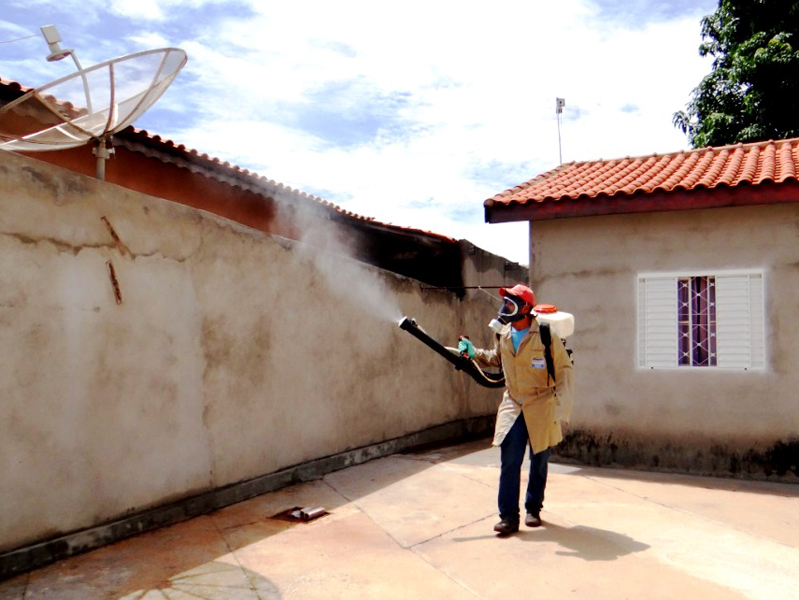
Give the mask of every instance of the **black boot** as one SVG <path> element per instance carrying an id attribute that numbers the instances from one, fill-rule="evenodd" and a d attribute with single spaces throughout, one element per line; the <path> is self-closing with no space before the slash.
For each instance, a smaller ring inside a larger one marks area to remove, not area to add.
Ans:
<path id="1" fill-rule="evenodd" d="M 542 522 L 539 514 L 527 513 L 525 520 L 525 525 L 529 527 L 538 527 L 542 525 Z"/>
<path id="2" fill-rule="evenodd" d="M 508 535 L 517 532 L 519 529 L 519 523 L 517 522 L 510 521 L 506 519 L 502 519 L 501 521 L 494 526 L 493 530 L 501 535 Z"/>

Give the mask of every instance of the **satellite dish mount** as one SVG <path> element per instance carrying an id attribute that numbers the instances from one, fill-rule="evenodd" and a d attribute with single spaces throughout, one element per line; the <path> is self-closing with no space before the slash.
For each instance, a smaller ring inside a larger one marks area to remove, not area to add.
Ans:
<path id="1" fill-rule="evenodd" d="M 0 149 L 27 152 L 70 149 L 93 141 L 96 160 L 96 178 L 105 180 L 105 163 L 114 151 L 111 141 L 113 135 L 129 126 L 160 98 L 187 62 L 187 54 L 179 48 L 165 48 L 140 52 L 111 60 L 83 69 L 74 52 L 60 47 L 61 38 L 54 25 L 40 28 L 51 51 L 46 60 L 53 62 L 71 55 L 77 67 L 76 72 L 27 93 L 0 108 Z"/>

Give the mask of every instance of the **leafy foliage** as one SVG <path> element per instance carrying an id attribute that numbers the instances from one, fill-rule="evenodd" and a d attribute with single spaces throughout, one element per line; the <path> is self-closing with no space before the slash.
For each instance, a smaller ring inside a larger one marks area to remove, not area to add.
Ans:
<path id="1" fill-rule="evenodd" d="M 714 56 L 712 70 L 694 90 L 686 111 L 674 113 L 673 124 L 687 135 L 692 147 L 718 146 L 741 142 L 765 141 L 799 136 L 799 0 L 720 0 L 716 12 L 702 19 L 702 43 L 699 48 L 700 56 Z"/>

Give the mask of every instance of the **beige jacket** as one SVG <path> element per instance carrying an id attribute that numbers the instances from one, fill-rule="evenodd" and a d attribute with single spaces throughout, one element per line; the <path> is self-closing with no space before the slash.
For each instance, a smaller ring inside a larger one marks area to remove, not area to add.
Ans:
<path id="1" fill-rule="evenodd" d="M 552 335 L 551 351 L 553 359 L 556 383 L 549 381 L 544 355 L 544 346 L 541 340 L 537 320 L 533 319 L 530 329 L 519 346 L 518 354 L 514 353 L 510 325 L 504 325 L 493 350 L 477 349 L 475 360 L 482 366 L 502 367 L 505 378 L 506 388 L 497 415 L 493 445 L 499 446 L 522 410 L 523 411 L 533 452 L 537 453 L 556 445 L 563 439 L 561 421 L 568 423 L 571 415 L 573 400 L 573 366 L 562 342 L 556 335 Z"/>

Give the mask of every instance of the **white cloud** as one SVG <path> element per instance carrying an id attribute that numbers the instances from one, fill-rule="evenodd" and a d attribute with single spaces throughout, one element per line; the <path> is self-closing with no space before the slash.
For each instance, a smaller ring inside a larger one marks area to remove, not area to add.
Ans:
<path id="1" fill-rule="evenodd" d="M 24 36 L 33 35 L 37 35 L 24 28 L 14 23 L 1 19 L 0 20 L 0 35 L 2 35 L 0 42 L 9 43 L 13 40 L 16 40 Z"/>
<path id="2" fill-rule="evenodd" d="M 701 16 L 715 9 L 715 0 L 684 4 L 693 12 L 676 18 L 654 17 L 656 0 L 602 5 L 588 0 L 563 0 L 553 4 L 516 0 L 491 4 L 469 0 L 408 0 L 398 5 L 364 0 L 274 2 L 253 0 L 248 5 L 220 0 L 142 0 L 138 2 L 81 0 L 84 10 L 100 19 L 130 17 L 123 36 L 133 48 L 179 45 L 189 53 L 189 64 L 157 106 L 136 125 L 144 127 L 162 111 L 170 111 L 171 126 L 153 132 L 336 203 L 349 210 L 384 221 L 466 239 L 518 262 L 527 262 L 527 224 L 487 225 L 482 220 L 482 201 L 558 165 L 558 124 L 555 114 L 555 96 L 567 99 L 560 132 L 564 162 L 673 151 L 687 146 L 684 136 L 671 126 L 671 115 L 682 107 L 711 65 L 698 57 Z M 106 53 L 121 41 L 104 39 Z M 611 13 L 619 5 L 627 12 Z M 44 7 L 44 0 L 29 0 Z"/>
<path id="3" fill-rule="evenodd" d="M 170 41 L 158 32 L 151 31 L 149 32 L 144 32 L 129 36 L 129 38 L 133 43 L 146 49 L 152 49 L 170 46 Z"/>
<path id="4" fill-rule="evenodd" d="M 109 7 L 113 13 L 125 17 L 137 17 L 146 20 L 162 21 L 165 17 L 160 0 L 137 0 L 133 3 L 128 0 L 114 0 L 109 3 Z"/>

